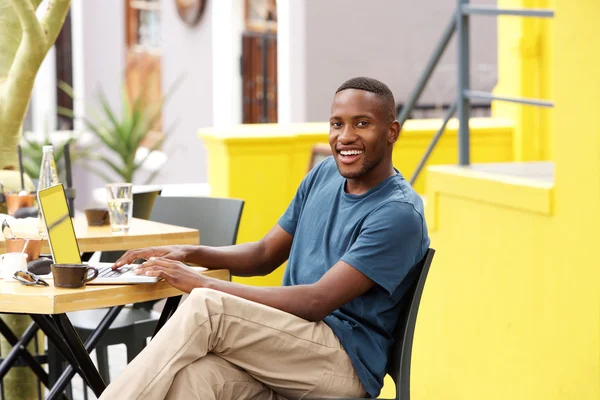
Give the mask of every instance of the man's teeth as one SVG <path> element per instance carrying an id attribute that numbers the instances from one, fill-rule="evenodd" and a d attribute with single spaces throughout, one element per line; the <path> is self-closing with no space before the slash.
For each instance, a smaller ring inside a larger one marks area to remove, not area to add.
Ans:
<path id="1" fill-rule="evenodd" d="M 363 151 L 359 150 L 343 150 L 339 152 L 341 153 L 339 154 L 346 156 L 353 155 L 357 155 L 362 154 Z"/>

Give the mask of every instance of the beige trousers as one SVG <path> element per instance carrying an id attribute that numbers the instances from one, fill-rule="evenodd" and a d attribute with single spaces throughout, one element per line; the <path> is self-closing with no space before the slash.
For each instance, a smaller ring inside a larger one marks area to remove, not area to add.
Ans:
<path id="1" fill-rule="evenodd" d="M 323 398 L 363 397 L 366 393 L 354 370 L 349 358 L 331 329 L 323 322 L 310 322 L 285 312 L 224 293 L 207 289 L 195 289 L 151 342 L 106 389 L 100 399 L 181 399 L 224 400 L 267 399 L 273 400 Z"/>

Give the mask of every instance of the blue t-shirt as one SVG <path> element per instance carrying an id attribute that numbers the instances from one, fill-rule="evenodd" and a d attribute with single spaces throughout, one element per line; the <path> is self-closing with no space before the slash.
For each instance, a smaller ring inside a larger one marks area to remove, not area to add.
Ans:
<path id="1" fill-rule="evenodd" d="M 345 192 L 345 179 L 340 175 L 333 158 L 329 157 L 313 169 L 302 182 L 293 200 L 278 224 L 294 238 L 282 285 L 311 284 L 319 280 L 333 265 L 342 260 L 358 270 L 377 284 L 373 288 L 334 311 L 324 319 L 340 340 L 351 359 L 357 374 L 370 396 L 375 397 L 379 395 L 386 372 L 389 353 L 394 340 L 394 329 L 397 321 L 400 303 L 410 283 L 404 280 L 411 269 L 423 258 L 430 243 L 423 214 L 423 205 L 419 196 L 399 172 L 362 195 L 353 195 Z"/>

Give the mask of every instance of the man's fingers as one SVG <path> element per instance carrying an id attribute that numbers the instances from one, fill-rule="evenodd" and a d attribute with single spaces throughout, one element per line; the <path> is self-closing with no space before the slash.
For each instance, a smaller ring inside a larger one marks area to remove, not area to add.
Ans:
<path id="1" fill-rule="evenodd" d="M 137 249 L 135 250 L 130 250 L 128 251 L 116 261 L 112 268 L 115 269 L 127 264 L 130 264 L 137 259 L 145 258 L 145 259 L 149 258 L 155 254 L 155 251 L 151 249 Z"/>
<path id="2" fill-rule="evenodd" d="M 141 264 L 136 266 L 135 269 L 136 274 L 146 274 L 146 272 L 150 271 L 155 268 L 159 267 L 164 268 L 171 268 L 175 265 L 176 261 L 174 261 L 158 257 L 149 257 L 145 262 Z"/>
<path id="3" fill-rule="evenodd" d="M 170 283 L 172 282 L 174 277 L 169 271 L 166 267 L 160 266 L 153 266 L 145 269 L 144 275 L 148 276 L 157 277 L 161 278 Z"/>
<path id="4" fill-rule="evenodd" d="M 152 266 L 157 265 L 155 266 L 173 267 L 179 264 L 179 261 L 173 260 L 167 258 L 161 257 L 151 257 L 147 259 L 148 260 L 141 265 L 143 266 Z"/>
<path id="5" fill-rule="evenodd" d="M 112 267 L 112 269 L 114 269 L 118 268 L 123 265 L 127 264 L 136 259 L 135 255 L 134 257 L 133 255 L 138 252 L 140 251 L 138 250 L 128 250 L 116 261 Z M 131 261 L 127 261 L 130 260 L 131 258 Z M 133 256 L 134 258 L 131 257 Z"/>

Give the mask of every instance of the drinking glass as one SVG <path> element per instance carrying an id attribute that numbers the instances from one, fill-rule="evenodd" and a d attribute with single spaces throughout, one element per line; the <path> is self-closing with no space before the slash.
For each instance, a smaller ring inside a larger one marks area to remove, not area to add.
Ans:
<path id="1" fill-rule="evenodd" d="M 109 212 L 111 229 L 113 233 L 127 233 L 129 230 L 132 217 L 133 203 L 133 199 L 132 184 L 128 183 L 112 183 L 106 185 L 107 191 L 108 206 Z"/>

